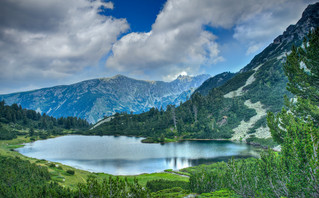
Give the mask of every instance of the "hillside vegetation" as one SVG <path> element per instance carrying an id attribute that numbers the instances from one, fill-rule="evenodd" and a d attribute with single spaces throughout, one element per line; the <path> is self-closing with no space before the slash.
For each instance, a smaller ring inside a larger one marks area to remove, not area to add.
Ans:
<path id="1" fill-rule="evenodd" d="M 0 140 L 9 140 L 17 137 L 17 135 L 27 135 L 34 139 L 38 136 L 43 139 L 47 138 L 51 135 L 61 135 L 67 133 L 66 131 L 72 132 L 81 130 L 85 130 L 89 129 L 90 125 L 88 122 L 82 119 L 74 117 L 70 117 L 64 118 L 62 117 L 57 119 L 51 116 L 47 116 L 46 114 L 41 114 L 33 110 L 22 109 L 21 105 L 13 104 L 10 106 L 6 105 L 4 101 L 0 101 Z"/>

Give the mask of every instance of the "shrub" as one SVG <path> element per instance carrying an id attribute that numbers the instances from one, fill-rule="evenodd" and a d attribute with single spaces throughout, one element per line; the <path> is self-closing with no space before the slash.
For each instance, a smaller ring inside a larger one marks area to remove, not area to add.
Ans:
<path id="1" fill-rule="evenodd" d="M 158 179 L 160 180 L 152 180 L 147 182 L 146 187 L 150 189 L 152 192 L 156 192 L 165 189 L 170 189 L 175 187 L 179 187 L 185 190 L 188 190 L 189 188 L 189 183 L 185 181 L 173 181 L 162 179 Z"/>
<path id="2" fill-rule="evenodd" d="M 54 163 L 50 163 L 49 166 L 51 168 L 55 168 L 56 167 Z"/>
<path id="3" fill-rule="evenodd" d="M 71 175 L 74 175 L 75 173 L 75 171 L 73 170 L 67 170 L 66 172 Z"/>

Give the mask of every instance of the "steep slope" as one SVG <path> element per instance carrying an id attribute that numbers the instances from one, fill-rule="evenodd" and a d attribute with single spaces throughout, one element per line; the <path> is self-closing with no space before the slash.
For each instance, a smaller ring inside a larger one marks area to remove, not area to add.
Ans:
<path id="1" fill-rule="evenodd" d="M 225 83 L 235 75 L 235 73 L 228 72 L 224 72 L 222 73 L 217 75 L 206 80 L 201 86 L 196 89 L 194 93 L 200 93 L 202 95 L 208 95 L 209 91 L 214 88 L 220 87 L 221 86 Z"/>
<path id="2" fill-rule="evenodd" d="M 180 76 L 175 80 L 171 82 L 137 80 L 120 75 L 109 78 L 104 78 L 85 81 L 71 85 L 59 86 L 26 92 L 16 93 L 5 95 L 0 95 L 0 100 L 5 100 L 6 104 L 11 104 L 15 103 L 20 104 L 24 108 L 33 109 L 51 116 L 58 117 L 74 116 L 86 119 L 93 124 L 105 116 L 111 115 L 117 112 L 129 112 L 140 113 L 148 110 L 153 107 L 159 108 L 163 107 L 165 109 L 168 104 L 174 104 L 178 105 L 193 93 L 194 89 L 201 85 L 210 75 L 201 75 L 193 77 L 187 76 Z"/>

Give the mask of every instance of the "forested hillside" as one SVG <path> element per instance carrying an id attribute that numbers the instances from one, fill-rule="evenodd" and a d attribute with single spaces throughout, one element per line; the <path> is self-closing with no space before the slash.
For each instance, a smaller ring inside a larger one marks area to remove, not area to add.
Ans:
<path id="1" fill-rule="evenodd" d="M 72 117 L 63 118 L 63 117 L 57 119 L 51 116 L 46 115 L 45 113 L 41 115 L 40 113 L 33 110 L 22 109 L 21 105 L 13 104 L 10 106 L 6 105 L 4 101 L 0 101 L 0 140 L 3 140 L 15 138 L 18 135 L 27 134 L 30 136 L 38 135 L 42 138 L 46 138 L 52 134 L 53 135 L 63 134 L 63 130 L 86 130 L 91 126 L 88 122 L 80 118 Z M 36 129 L 39 132 L 34 133 Z"/>
<path id="2" fill-rule="evenodd" d="M 268 126 L 270 127 L 272 136 L 282 147 L 281 153 L 276 153 L 270 150 L 266 153 L 263 153 L 260 159 L 234 160 L 229 161 L 227 165 L 215 164 L 206 169 L 201 169 L 202 172 L 197 172 L 190 177 L 190 188 L 194 191 L 199 193 L 213 191 L 225 188 L 231 189 L 243 197 L 319 197 L 319 163 L 318 156 L 319 152 L 318 148 L 319 140 L 319 109 L 318 105 L 319 89 L 319 27 L 304 40 L 303 46 L 298 48 L 294 46 L 284 65 L 284 69 L 289 81 L 287 85 L 287 89 L 296 96 L 297 100 L 290 100 L 286 97 L 286 105 L 280 112 L 276 114 L 269 112 L 267 118 Z"/>

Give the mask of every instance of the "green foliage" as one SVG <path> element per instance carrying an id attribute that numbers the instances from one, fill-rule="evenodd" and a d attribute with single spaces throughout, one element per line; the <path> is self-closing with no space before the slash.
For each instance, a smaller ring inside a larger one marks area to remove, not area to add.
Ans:
<path id="1" fill-rule="evenodd" d="M 197 93 L 197 92 L 204 96 L 208 95 L 208 94 L 211 89 L 219 87 L 226 83 L 229 80 L 234 76 L 235 76 L 235 73 L 225 72 L 223 73 L 222 73 L 210 78 L 207 80 L 199 87 L 195 90 L 195 93 Z"/>
<path id="2" fill-rule="evenodd" d="M 66 172 L 71 175 L 74 175 L 75 173 L 75 171 L 73 170 L 67 170 Z"/>
<path id="3" fill-rule="evenodd" d="M 256 122 L 252 128 L 251 127 L 247 133 L 250 134 L 255 133 L 258 128 L 262 127 L 266 127 L 267 125 L 267 120 L 265 115 L 264 117 L 263 117 Z"/>
<path id="4" fill-rule="evenodd" d="M 30 137 L 34 136 L 34 132 L 35 133 L 33 128 L 30 128 L 29 131 L 29 135 Z"/>
<path id="5" fill-rule="evenodd" d="M 262 153 L 261 159 L 230 160 L 226 166 L 222 166 L 217 163 L 213 168 L 194 171 L 190 178 L 190 187 L 192 191 L 199 193 L 207 193 L 225 188 L 233 191 L 237 194 L 243 197 L 319 197 L 319 190 L 318 143 L 319 135 L 318 120 L 319 76 L 319 27 L 314 32 L 310 33 L 304 44 L 304 48 L 293 48 L 291 53 L 287 58 L 284 69 L 289 79 L 288 89 L 298 97 L 297 101 L 290 101 L 286 99 L 287 107 L 289 111 L 283 108 L 281 112 L 276 115 L 269 113 L 267 119 L 273 137 L 277 142 L 281 144 L 282 150 L 279 154 L 270 150 L 266 153 Z"/>
<path id="6" fill-rule="evenodd" d="M 285 169 L 288 173 L 285 183 L 287 192 L 285 196 L 319 197 L 319 182 L 318 161 L 319 117 L 319 64 L 319 27 L 312 32 L 308 36 L 304 41 L 303 47 L 295 48 L 293 46 L 291 54 L 287 56 L 287 61 L 284 66 L 285 73 L 288 77 L 289 81 L 287 89 L 297 96 L 297 101 L 289 101 L 286 97 L 286 106 L 288 110 L 284 108 L 276 116 L 272 113 L 268 113 L 268 124 L 271 130 L 272 135 L 277 142 L 281 144 L 282 148 L 282 155 L 281 159 Z"/>
<path id="7" fill-rule="evenodd" d="M 69 189 L 61 187 L 56 183 L 49 183 L 50 177 L 49 173 L 45 167 L 37 166 L 32 164 L 28 161 L 24 161 L 18 158 L 13 158 L 0 156 L 0 197 L 19 197 L 23 198 L 32 197 L 73 197 L 73 193 Z"/>
<path id="8" fill-rule="evenodd" d="M 126 180 L 121 179 L 118 177 L 115 178 L 111 177 L 100 182 L 93 176 L 89 176 L 85 185 L 82 183 L 78 184 L 78 189 L 76 193 L 80 197 L 107 197 L 111 198 L 124 197 L 130 197 L 139 198 L 148 197 L 149 193 L 147 190 L 143 189 L 143 187 L 139 184 L 137 180 L 135 178 L 133 183 L 131 183 Z"/>
<path id="9" fill-rule="evenodd" d="M 186 191 L 179 187 L 174 187 L 172 188 L 166 189 L 151 193 L 151 197 L 154 198 L 162 198 L 171 197 L 178 198 L 182 198 L 186 197 L 189 193 L 190 192 Z"/>
<path id="10" fill-rule="evenodd" d="M 224 93 L 219 88 L 211 91 L 209 95 L 204 97 L 199 94 L 196 94 L 188 101 L 176 108 L 171 105 L 168 106 L 166 111 L 153 108 L 149 111 L 141 114 L 135 115 L 123 113 L 114 115 L 110 120 L 91 130 L 81 134 L 110 135 L 130 135 L 148 137 L 144 142 L 161 142 L 166 141 L 167 138 L 171 139 L 175 139 L 175 137 L 183 137 L 184 139 L 201 138 L 230 138 L 232 135 L 232 129 L 238 126 L 241 120 L 247 120 L 256 114 L 255 110 L 249 108 L 244 104 L 244 100 L 240 98 L 232 99 L 226 99 L 223 97 Z M 235 89 L 232 84 L 226 85 L 229 90 Z M 227 122 L 223 124 L 222 121 L 227 116 Z M 240 77 L 248 78 L 250 76 L 246 74 Z"/>
<path id="11" fill-rule="evenodd" d="M 279 145 L 277 144 L 279 143 L 277 143 L 272 139 L 274 138 L 268 138 L 266 139 L 262 138 L 258 138 L 254 136 L 256 135 L 251 135 L 246 139 L 246 143 L 249 144 L 257 146 L 262 146 L 264 148 L 272 148 Z"/>
<path id="12" fill-rule="evenodd" d="M 140 185 L 136 178 L 132 183 L 114 176 L 99 182 L 95 176 L 89 176 L 86 183 L 79 183 L 77 188 L 72 191 L 69 189 L 61 186 L 54 182 L 50 182 L 51 176 L 53 180 L 61 182 L 65 178 L 54 172 L 50 174 L 45 166 L 38 166 L 27 161 L 22 160 L 19 158 L 4 157 L 0 155 L 0 197 L 15 197 L 19 198 L 48 197 L 62 197 L 66 198 L 84 197 L 133 197 L 138 198 L 149 197 L 150 193 Z M 75 175 L 73 170 L 67 170 L 66 172 L 71 175 Z M 55 168 L 55 164 L 51 163 L 50 166 Z"/>
<path id="13" fill-rule="evenodd" d="M 165 189 L 169 189 L 175 187 L 179 187 L 185 190 L 189 190 L 189 183 L 185 181 L 174 181 L 162 179 L 158 179 L 160 180 L 155 180 L 149 181 L 147 182 L 146 187 L 152 191 L 152 192 L 156 192 Z"/>
<path id="14" fill-rule="evenodd" d="M 230 92 L 236 90 L 241 87 L 244 86 L 247 80 L 254 72 L 252 69 L 251 71 L 243 72 L 244 73 L 239 73 L 233 77 L 231 81 L 227 81 L 224 85 L 223 84 L 220 88 L 224 93 L 225 94 Z"/>
<path id="15" fill-rule="evenodd" d="M 5 101 L 0 101 L 0 123 L 9 124 L 12 129 L 5 129 L 0 125 L 0 139 L 11 139 L 15 138 L 17 134 L 15 130 L 21 130 L 25 128 L 30 128 L 29 135 L 30 137 L 35 136 L 39 136 L 39 138 L 44 139 L 48 138 L 51 134 L 55 135 L 62 134 L 63 129 L 72 129 L 76 130 L 87 129 L 91 126 L 87 121 L 73 117 L 61 118 L 56 119 L 56 118 L 48 116 L 44 113 L 42 115 L 33 110 L 22 109 L 21 105 L 13 104 L 11 106 L 5 105 Z M 40 132 L 38 133 L 34 132 L 36 128 Z"/>
<path id="16" fill-rule="evenodd" d="M 50 163 L 49 166 L 51 168 L 55 168 L 57 166 L 53 163 Z"/>
<path id="17" fill-rule="evenodd" d="M 221 189 L 223 190 L 214 191 L 216 192 L 206 193 L 202 193 L 202 194 L 197 197 L 199 198 L 220 198 L 224 197 L 229 198 L 234 198 L 238 197 L 234 192 L 227 189 Z"/>
<path id="18" fill-rule="evenodd" d="M 7 129 L 2 126 L 0 122 L 0 140 L 10 140 L 16 138 L 17 136 L 16 132 L 7 130 Z"/>

